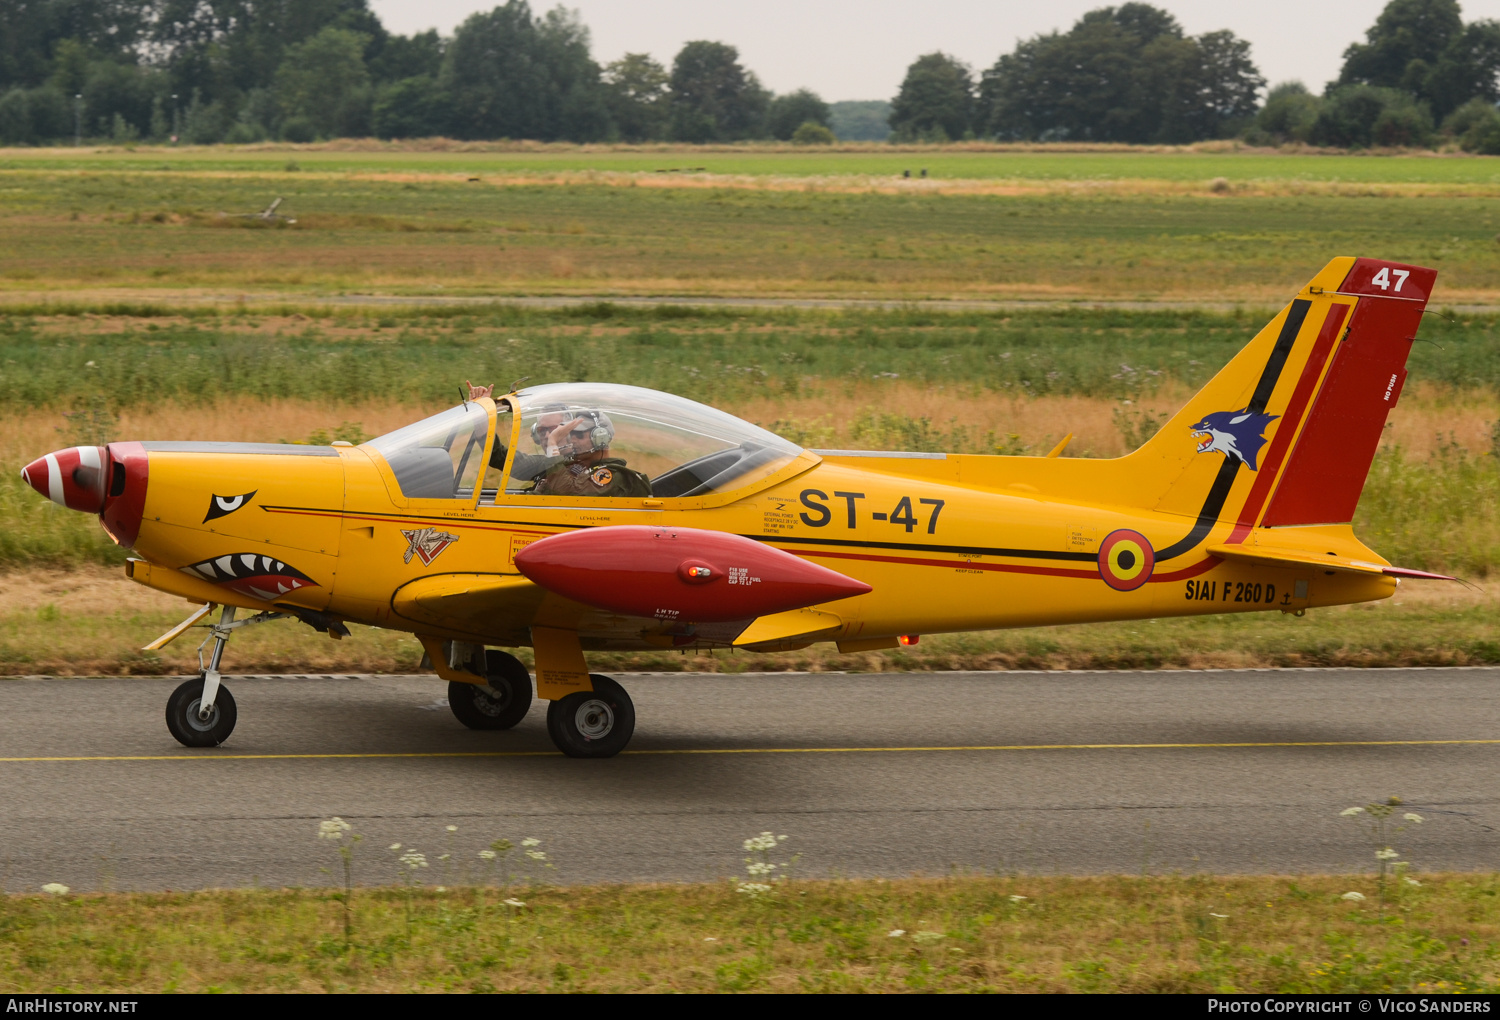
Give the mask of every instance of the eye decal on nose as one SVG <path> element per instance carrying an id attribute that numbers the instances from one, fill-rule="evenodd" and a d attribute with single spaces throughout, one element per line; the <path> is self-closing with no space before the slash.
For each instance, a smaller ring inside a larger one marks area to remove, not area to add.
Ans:
<path id="1" fill-rule="evenodd" d="M 253 490 L 244 494 L 232 496 L 222 496 L 215 494 L 211 496 L 210 504 L 203 523 L 231 514 L 249 503 L 253 498 L 258 490 Z"/>

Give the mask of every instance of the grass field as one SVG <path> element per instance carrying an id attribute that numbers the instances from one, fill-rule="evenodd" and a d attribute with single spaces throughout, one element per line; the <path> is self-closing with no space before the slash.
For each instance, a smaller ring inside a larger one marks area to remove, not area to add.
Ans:
<path id="1" fill-rule="evenodd" d="M 1417 993 L 1494 992 L 1500 982 L 1500 882 L 1488 875 L 1426 875 L 1379 908 L 1375 881 L 1367 876 L 1073 878 L 1016 875 L 897 880 L 793 881 L 758 899 L 739 894 L 732 884 L 545 888 L 532 886 L 354 890 L 351 937 L 345 941 L 343 892 L 309 889 L 193 893 L 11 896 L 0 899 L 0 985 L 17 992 L 402 991 L 1136 992 Z"/>
<path id="2" fill-rule="evenodd" d="M 676 392 L 723 407 L 810 446 L 1039 453 L 1073 431 L 1069 455 L 1115 456 L 1133 447 L 1232 355 L 1313 271 L 1335 253 L 1373 253 L 1440 267 L 1438 303 L 1500 299 L 1500 161 L 1471 157 L 1299 155 L 1196 150 L 896 149 L 465 147 L 341 146 L 226 149 L 3 150 L 0 167 L 0 419 L 0 568 L 15 591 L 23 570 L 90 569 L 122 558 L 87 517 L 56 511 L 21 486 L 15 469 L 48 448 L 125 437 L 285 440 L 378 434 L 452 402 L 461 381 L 605 379 Z M 1500 563 L 1500 316 L 1468 313 L 1428 315 L 1411 356 L 1412 376 L 1361 504 L 1356 528 L 1380 552 L 1405 565 L 1485 577 Z M 854 668 L 1496 661 L 1491 609 L 1483 596 L 1398 607 L 1376 625 L 1244 620 L 936 639 L 906 658 L 814 656 L 694 664 L 703 668 Z M 485 296 L 521 293 L 1190 299 L 1231 310 L 1107 310 L 1076 307 L 980 312 L 630 307 L 597 300 L 551 311 L 510 306 L 329 308 L 306 299 L 348 293 Z M 48 599 L 0 619 L 5 673 L 184 669 L 180 653 L 144 660 L 132 651 L 141 631 L 165 626 L 178 607 L 125 602 L 92 616 Z M 308 637 L 285 646 L 244 644 L 238 669 L 279 667 L 409 669 L 413 651 L 393 635 L 335 645 Z M 278 227 L 219 215 L 257 210 L 277 195 L 297 224 Z M 635 657 L 609 668 L 683 668 L 687 661 Z M 235 305 L 243 293 L 284 297 L 284 304 Z M 957 180 L 988 182 L 989 191 L 941 190 Z M 69 575 L 44 573 L 41 581 L 70 592 Z"/>
<path id="3" fill-rule="evenodd" d="M 1007 146 L 984 144 L 941 146 L 844 145 L 829 149 L 768 145 L 704 146 L 593 146 L 441 142 L 373 143 L 350 140 L 319 145 L 288 145 L 188 147 L 103 147 L 44 149 L 0 149 L 0 170 L 279 172 L 292 161 L 304 172 L 541 175 L 565 173 L 678 174 L 779 177 L 900 176 L 908 169 L 917 181 L 925 167 L 931 180 L 1104 181 L 1150 180 L 1203 183 L 1219 177 L 1239 181 L 1500 186 L 1500 160 L 1455 153 L 1349 155 L 1340 153 L 1299 154 L 1236 148 L 1233 143 L 1175 148 L 1045 145 Z"/>
<path id="4" fill-rule="evenodd" d="M 516 294 L 833 296 L 912 300 L 929 298 L 1162 299 L 1279 305 L 1334 254 L 1368 254 L 1440 268 L 1439 304 L 1500 299 L 1500 163 L 1491 158 L 1302 156 L 1184 153 L 918 152 L 941 177 L 945 158 L 973 187 L 938 178 L 908 183 L 889 175 L 908 153 L 558 151 L 475 153 L 213 150 L 178 152 L 0 151 L 0 219 L 9 242 L 0 253 L 0 301 L 174 300 L 256 294 L 512 295 Z M 726 163 L 708 174 L 654 174 L 645 169 L 665 156 Z M 257 212 L 277 196 L 296 223 L 278 228 L 228 215 Z M 1228 193 L 1213 194 L 1207 182 L 1228 174 Z"/>

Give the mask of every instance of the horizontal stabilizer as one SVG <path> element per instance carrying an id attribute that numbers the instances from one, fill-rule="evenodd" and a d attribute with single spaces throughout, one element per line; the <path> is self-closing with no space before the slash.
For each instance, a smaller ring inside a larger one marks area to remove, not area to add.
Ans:
<path id="1" fill-rule="evenodd" d="M 1278 567 L 1303 567 L 1316 569 L 1421 579 L 1457 580 L 1451 576 L 1347 558 L 1330 554 L 1320 557 L 1305 550 L 1276 548 L 1262 546 L 1224 545 L 1208 546 L 1205 551 L 1214 556 L 1224 559 Z"/>

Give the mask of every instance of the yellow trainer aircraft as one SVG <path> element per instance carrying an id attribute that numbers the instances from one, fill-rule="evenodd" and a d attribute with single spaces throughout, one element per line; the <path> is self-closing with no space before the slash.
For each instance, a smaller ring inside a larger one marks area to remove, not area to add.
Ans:
<path id="1" fill-rule="evenodd" d="M 787 650 L 831 640 L 844 652 L 896 647 L 923 634 L 1081 622 L 1274 610 L 1286 612 L 1387 598 L 1402 578 L 1442 576 L 1392 566 L 1355 538 L 1350 523 L 1388 413 L 1400 395 L 1408 352 L 1436 276 L 1435 270 L 1369 259 L 1335 258 L 1146 445 L 1117 460 L 1061 458 L 1062 444 L 1044 458 L 804 449 L 711 407 L 649 389 L 594 383 L 544 385 L 466 403 L 359 446 L 126 441 L 52 452 L 24 468 L 26 481 L 62 506 L 97 514 L 113 540 L 135 552 L 126 569 L 132 580 L 197 604 L 190 617 L 147 647 L 160 648 L 219 606 L 207 663 L 168 700 L 168 729 L 185 746 L 218 746 L 234 729 L 237 708 L 219 673 L 226 640 L 235 628 L 292 617 L 338 638 L 352 622 L 416 634 L 461 723 L 476 729 L 509 729 L 532 708 L 533 678 L 507 647 L 530 646 L 554 744 L 572 757 L 610 757 L 625 747 L 635 727 L 633 703 L 618 682 L 587 670 L 585 651 L 709 647 Z"/>

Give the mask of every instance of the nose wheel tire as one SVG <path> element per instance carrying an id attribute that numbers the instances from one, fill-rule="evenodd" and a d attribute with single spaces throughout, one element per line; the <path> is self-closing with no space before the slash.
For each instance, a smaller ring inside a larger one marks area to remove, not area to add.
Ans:
<path id="1" fill-rule="evenodd" d="M 485 670 L 490 690 L 472 683 L 450 682 L 448 692 L 449 706 L 455 717 L 468 728 L 479 730 L 502 730 L 514 727 L 526 716 L 532 704 L 533 692 L 531 677 L 523 664 L 512 655 L 498 650 L 487 650 L 485 654 Z"/>
<path id="2" fill-rule="evenodd" d="M 166 720 L 169 731 L 178 742 L 189 747 L 216 747 L 231 735 L 237 720 L 237 710 L 235 702 L 227 687 L 220 685 L 214 700 L 214 707 L 206 720 L 199 717 L 204 688 L 204 678 L 198 677 L 182 683 L 170 696 L 166 709 Z"/>
<path id="3" fill-rule="evenodd" d="M 609 758 L 621 752 L 630 741 L 635 726 L 635 713 L 632 701 L 621 685 L 605 675 L 591 674 L 593 692 L 576 692 L 549 704 L 547 718 L 548 731 L 558 749 L 568 756 L 578 758 Z"/>

